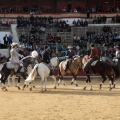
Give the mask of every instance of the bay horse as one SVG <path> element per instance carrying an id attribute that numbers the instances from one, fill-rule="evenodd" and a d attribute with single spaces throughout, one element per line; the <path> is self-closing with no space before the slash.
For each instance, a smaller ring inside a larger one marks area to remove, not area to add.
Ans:
<path id="1" fill-rule="evenodd" d="M 16 73 L 14 68 L 9 69 L 7 66 L 7 62 L 5 63 L 4 63 L 1 70 L 0 71 L 1 77 L 2 89 L 3 91 L 7 91 L 7 89 L 5 85 L 6 79 L 7 79 L 9 75 L 13 75 L 11 76 L 16 75 L 18 74 Z M 20 75 L 24 78 L 22 79 L 26 79 L 26 75 L 27 69 L 30 64 L 33 65 L 35 63 L 36 59 L 31 56 L 26 56 L 28 57 L 25 57 L 22 59 L 21 60 L 23 64 L 23 66 L 21 70 L 22 70 L 24 71 L 20 71 Z M 20 89 L 19 85 L 18 87 L 17 85 L 18 89 Z M 20 81 L 20 77 L 19 75 L 19 79 Z"/>
<path id="2" fill-rule="evenodd" d="M 47 79 L 49 76 L 53 78 L 54 80 L 54 87 L 56 90 L 56 77 L 54 75 L 50 76 L 50 69 L 48 65 L 46 63 L 42 62 L 40 63 L 35 65 L 33 69 L 30 73 L 26 80 L 25 81 L 24 85 L 25 85 L 29 84 L 27 83 L 30 82 L 34 81 L 37 74 L 38 73 L 41 78 L 42 83 L 41 86 L 41 90 L 42 92 L 46 91 L 46 85 Z M 53 67 L 56 67 L 58 64 L 58 57 L 54 57 L 50 59 L 50 62 Z M 32 90 L 32 85 L 31 88 L 30 90 Z"/>
<path id="3" fill-rule="evenodd" d="M 110 82 L 111 82 L 109 91 L 110 90 L 112 90 L 114 81 L 116 79 L 120 76 L 119 71 L 115 66 L 104 61 L 96 61 L 94 62 L 92 63 L 92 68 L 94 74 L 97 74 L 98 73 L 102 78 L 103 79 L 101 83 L 100 84 L 100 90 L 102 87 L 102 85 L 107 79 L 108 76 Z M 87 84 L 88 82 L 91 83 L 90 74 L 89 73 L 89 69 L 87 70 L 83 69 L 86 74 L 87 78 L 86 76 L 86 87 L 85 85 L 84 90 L 87 88 Z M 82 61 L 83 65 L 85 65 L 88 59 L 88 55 L 87 55 L 83 57 Z M 91 89 L 89 90 L 92 90 L 92 86 L 91 84 Z M 93 65 L 93 63 L 94 63 L 96 64 Z"/>
<path id="4" fill-rule="evenodd" d="M 73 77 L 71 82 L 71 86 L 74 82 L 76 86 L 78 86 L 77 82 L 76 82 L 78 70 L 81 68 L 82 68 L 82 64 L 81 59 L 80 57 L 76 55 L 77 56 L 74 56 L 72 61 L 70 65 L 68 70 L 67 70 L 65 73 L 64 68 L 66 64 L 66 60 L 65 60 L 61 62 L 60 62 L 59 66 L 59 70 L 58 79 L 59 77 L 58 86 L 60 83 L 62 79 L 62 84 L 65 85 L 63 78 L 63 76 L 67 73 L 71 73 Z"/>

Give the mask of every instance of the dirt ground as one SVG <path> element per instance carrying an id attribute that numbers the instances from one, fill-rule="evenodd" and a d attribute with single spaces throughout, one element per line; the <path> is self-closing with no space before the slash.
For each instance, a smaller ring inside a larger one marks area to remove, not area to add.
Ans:
<path id="1" fill-rule="evenodd" d="M 55 89 L 53 89 L 53 80 L 48 80 L 47 85 L 47 91 L 43 93 L 40 91 L 40 87 L 41 83 L 39 79 L 35 80 L 36 88 L 33 89 L 33 91 L 29 91 L 29 88 L 27 88 L 23 91 L 21 90 L 17 90 L 17 88 L 13 86 L 9 87 L 7 92 L 3 92 L 0 88 L 0 120 L 120 120 L 120 82 L 118 79 L 117 83 L 116 88 L 111 91 L 109 91 L 108 84 L 108 80 L 103 87 L 101 91 L 99 88 L 100 79 L 94 80 L 96 79 L 92 80 L 93 85 L 93 89 L 91 92 L 89 85 L 86 91 L 82 90 L 85 83 L 86 82 L 79 78 L 78 82 L 79 86 L 75 88 L 75 85 L 70 86 L 70 80 L 65 81 L 66 85 L 65 86 L 61 85 Z M 22 87 L 22 82 L 21 85 Z"/>

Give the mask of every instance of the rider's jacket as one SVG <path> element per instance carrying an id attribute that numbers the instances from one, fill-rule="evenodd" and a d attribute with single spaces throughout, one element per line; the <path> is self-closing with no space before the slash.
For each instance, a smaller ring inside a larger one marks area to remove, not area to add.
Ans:
<path id="1" fill-rule="evenodd" d="M 75 54 L 75 53 L 72 49 L 71 51 L 69 50 L 68 49 L 67 54 L 68 58 L 72 58 Z"/>
<path id="2" fill-rule="evenodd" d="M 89 58 L 100 58 L 101 54 L 100 51 L 96 48 L 92 48 L 91 51 Z"/>
<path id="3" fill-rule="evenodd" d="M 10 57 L 10 62 L 14 63 L 15 65 L 16 63 L 19 64 L 20 62 L 19 56 L 20 57 L 24 56 L 20 54 L 19 54 L 16 48 L 12 48 L 10 51 L 11 59 Z"/>
<path id="4" fill-rule="evenodd" d="M 46 50 L 45 49 L 42 53 L 42 62 L 44 62 L 48 64 L 49 62 L 50 64 L 49 52 Z"/>

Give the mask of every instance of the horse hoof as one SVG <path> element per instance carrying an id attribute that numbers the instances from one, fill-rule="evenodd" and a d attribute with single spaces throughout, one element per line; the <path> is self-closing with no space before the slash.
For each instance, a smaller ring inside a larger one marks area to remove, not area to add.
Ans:
<path id="1" fill-rule="evenodd" d="M 59 87 L 59 82 L 58 85 Z"/>
<path id="2" fill-rule="evenodd" d="M 9 84 L 8 87 L 10 87 Z"/>
<path id="3" fill-rule="evenodd" d="M 47 89 L 44 90 L 47 91 Z"/>
<path id="4" fill-rule="evenodd" d="M 56 86 L 53 88 L 56 89 Z"/>
<path id="5" fill-rule="evenodd" d="M 83 90 L 86 90 L 86 87 L 84 87 Z"/>
<path id="6" fill-rule="evenodd" d="M 102 88 L 102 84 L 100 84 L 100 90 Z"/>
<path id="7" fill-rule="evenodd" d="M 89 90 L 92 91 L 92 88 Z"/>
<path id="8" fill-rule="evenodd" d="M 18 85 L 18 90 L 20 90 L 21 89 Z"/>
<path id="9" fill-rule="evenodd" d="M 115 85 L 112 87 L 115 88 L 117 86 Z"/>
<path id="10" fill-rule="evenodd" d="M 32 87 L 35 88 L 35 86 Z"/>
<path id="11" fill-rule="evenodd" d="M 5 91 L 9 91 L 6 89 L 5 87 Z"/>
<path id="12" fill-rule="evenodd" d="M 4 92 L 5 88 L 4 87 L 1 88 Z"/>
<path id="13" fill-rule="evenodd" d="M 64 86 L 66 85 L 64 84 L 63 84 Z"/>
<path id="14" fill-rule="evenodd" d="M 111 91 L 113 89 L 111 88 L 108 90 Z"/>
<path id="15" fill-rule="evenodd" d="M 24 90 L 24 89 L 25 88 L 21 89 Z"/>
<path id="16" fill-rule="evenodd" d="M 32 88 L 28 89 L 31 91 L 32 91 Z"/>
<path id="17" fill-rule="evenodd" d="M 73 82 L 71 82 L 71 85 L 73 85 Z"/>
<path id="18" fill-rule="evenodd" d="M 76 87 L 78 87 L 78 84 L 76 84 Z"/>
<path id="19" fill-rule="evenodd" d="M 26 88 L 28 88 L 28 85 L 26 85 Z"/>

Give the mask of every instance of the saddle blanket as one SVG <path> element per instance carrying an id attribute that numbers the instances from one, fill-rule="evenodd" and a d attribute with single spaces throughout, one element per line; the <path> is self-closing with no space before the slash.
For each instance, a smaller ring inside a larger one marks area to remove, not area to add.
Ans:
<path id="1" fill-rule="evenodd" d="M 48 67 L 50 70 L 50 67 L 47 63 L 43 62 L 40 63 L 42 63 Z"/>
<path id="2" fill-rule="evenodd" d="M 97 60 L 93 62 L 92 61 L 91 66 L 96 66 L 96 65 L 98 62 L 98 60 Z"/>

